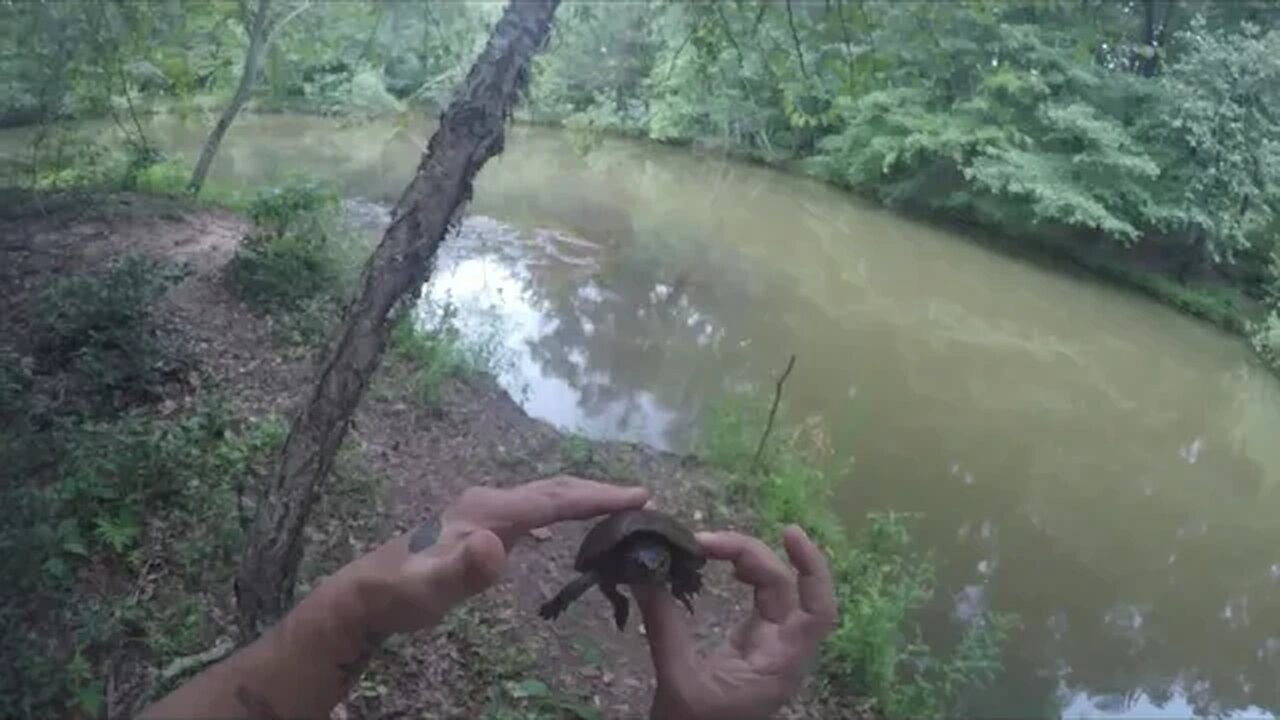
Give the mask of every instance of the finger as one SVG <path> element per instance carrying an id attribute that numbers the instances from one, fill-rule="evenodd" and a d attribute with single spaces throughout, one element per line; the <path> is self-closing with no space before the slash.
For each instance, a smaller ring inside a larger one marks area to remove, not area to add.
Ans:
<path id="1" fill-rule="evenodd" d="M 668 684 L 688 676 L 696 665 L 692 634 L 686 615 L 669 593 L 660 587 L 641 585 L 633 585 L 630 589 L 643 618 L 656 676 L 659 683 Z"/>
<path id="2" fill-rule="evenodd" d="M 627 487 L 593 481 L 566 475 L 535 481 L 509 490 L 504 509 L 509 512 L 513 523 L 527 530 L 566 520 L 586 519 L 623 510 L 642 507 L 649 498 L 648 490 L 641 487 Z"/>
<path id="3" fill-rule="evenodd" d="M 493 533 L 486 530 L 476 530 L 444 553 L 431 553 L 411 556 L 404 569 L 419 595 L 428 622 L 437 621 L 452 608 L 469 597 L 485 590 L 496 582 L 505 566 L 506 552 L 500 539 Z"/>
<path id="4" fill-rule="evenodd" d="M 801 528 L 792 525 L 784 531 L 784 546 L 791 562 L 798 572 L 797 583 L 801 610 L 821 622 L 825 628 L 835 624 L 838 618 L 838 609 L 831 572 L 826 557 Z"/>
<path id="5" fill-rule="evenodd" d="M 704 550 L 711 558 L 729 562 L 734 565 L 736 578 L 754 587 L 756 613 L 765 621 L 781 624 L 797 607 L 795 575 L 779 557 L 760 540 L 734 532 L 716 532 L 711 533 L 699 533 L 697 537 Z"/>

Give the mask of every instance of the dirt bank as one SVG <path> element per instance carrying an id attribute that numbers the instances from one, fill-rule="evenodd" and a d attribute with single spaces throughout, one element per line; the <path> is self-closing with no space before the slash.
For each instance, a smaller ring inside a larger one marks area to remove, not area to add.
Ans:
<path id="1" fill-rule="evenodd" d="M 306 569 L 312 579 L 437 511 L 470 485 L 509 486 L 560 471 L 652 488 L 659 506 L 670 508 L 699 528 L 751 527 L 750 512 L 726 506 L 715 472 L 694 460 L 630 444 L 569 441 L 551 426 L 529 417 L 492 379 L 450 380 L 434 407 L 415 400 L 409 366 L 389 356 L 355 419 L 347 449 L 376 490 L 354 502 L 327 502 L 312 525 Z M 607 604 L 593 593 L 553 626 L 537 617 L 534 609 L 569 576 L 572 553 L 585 528 L 567 523 L 516 548 L 502 583 L 460 611 L 434 633 L 394 639 L 379 654 L 335 717 L 487 718 L 642 717 L 654 684 L 644 638 L 634 623 L 624 634 L 613 629 Z M 229 291 L 224 270 L 247 226 L 238 216 L 218 210 L 193 210 L 178 203 L 133 196 L 51 200 L 43 206 L 11 204 L 0 216 L 0 295 L 7 308 L 0 330 L 9 352 L 23 353 L 22 337 L 34 296 L 54 278 L 90 269 L 129 251 L 183 262 L 191 271 L 165 298 L 159 311 L 197 365 L 160 401 L 177 415 L 201 392 L 215 391 L 227 398 L 239 419 L 289 414 L 313 376 L 315 352 L 277 342 L 269 318 L 254 315 Z M 721 568 L 715 568 L 697 605 L 696 625 L 699 638 L 709 643 L 720 638 L 750 600 Z M 174 658 L 121 647 L 99 661 L 116 696 L 140 697 L 147 691 L 147 667 L 162 667 Z M 198 591 L 214 622 L 205 638 L 230 637 L 229 587 L 207 587 Z M 785 717 L 850 717 L 850 713 L 798 703 Z M 129 707 L 117 697 L 115 707 Z"/>

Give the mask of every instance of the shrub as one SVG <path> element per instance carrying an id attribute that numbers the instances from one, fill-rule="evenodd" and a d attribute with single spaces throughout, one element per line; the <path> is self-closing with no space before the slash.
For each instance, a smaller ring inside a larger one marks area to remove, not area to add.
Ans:
<path id="1" fill-rule="evenodd" d="M 74 276 L 59 280 L 46 290 L 39 301 L 33 331 L 38 359 L 44 372 L 67 371 L 77 389 L 84 393 L 91 408 L 115 407 L 141 396 L 174 367 L 176 358 L 160 339 L 160 329 L 153 312 L 155 303 L 183 275 L 175 267 L 135 254 L 110 265 L 104 272 Z"/>
<path id="2" fill-rule="evenodd" d="M 284 331 L 292 341 L 311 342 L 322 337 L 353 285 L 360 261 L 360 243 L 356 234 L 347 227 L 338 212 L 338 196 L 330 189 L 313 181 L 296 180 L 262 191 L 247 205 L 247 212 L 256 225 L 254 231 L 243 239 L 229 267 L 229 278 L 238 295 L 255 310 L 282 316 Z"/>
<path id="3" fill-rule="evenodd" d="M 240 297 L 257 310 L 271 312 L 291 312 L 300 310 L 308 300 L 327 294 L 340 280 L 340 273 L 334 258 L 328 251 L 326 238 L 315 235 L 272 235 L 258 232 L 243 239 L 230 266 L 230 277 Z"/>
<path id="4" fill-rule="evenodd" d="M 1253 328 L 1250 339 L 1253 346 L 1260 356 L 1274 369 L 1280 372 L 1280 312 L 1272 311 L 1264 320 Z"/>
<path id="5" fill-rule="evenodd" d="M 305 178 L 294 178 L 279 185 L 262 190 L 248 203 L 247 214 L 257 227 L 258 232 L 279 237 L 289 232 L 302 232 L 313 230 L 315 224 L 332 220 L 339 203 L 339 197 L 333 189 L 321 183 Z"/>
<path id="6" fill-rule="evenodd" d="M 904 631 L 913 615 L 932 595 L 933 569 L 931 558 L 912 549 L 909 518 L 893 512 L 869 516 L 869 526 L 853 538 L 848 537 L 830 502 L 832 491 L 828 478 L 802 450 L 803 433 L 795 432 L 774 442 L 761 471 L 753 473 L 750 466 L 768 408 L 749 399 L 733 398 L 714 408 L 704 430 L 703 452 L 710 462 L 730 473 L 730 491 L 757 508 L 761 532 L 768 537 L 778 537 L 786 524 L 797 524 L 829 553 L 840 612 L 840 624 L 826 644 L 820 662 L 821 691 L 836 697 L 872 696 L 890 718 L 946 716 L 964 689 L 992 681 L 1000 669 L 999 647 L 1012 621 L 1002 616 L 985 616 L 969 628 L 958 647 L 948 656 L 940 658 L 923 642 L 909 641 Z"/>

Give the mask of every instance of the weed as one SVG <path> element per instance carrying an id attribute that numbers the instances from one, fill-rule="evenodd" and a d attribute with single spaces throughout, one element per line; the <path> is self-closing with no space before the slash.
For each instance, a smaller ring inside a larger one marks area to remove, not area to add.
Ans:
<path id="1" fill-rule="evenodd" d="M 593 446 L 590 440 L 584 436 L 567 432 L 563 438 L 560 448 L 561 460 L 569 469 L 582 469 L 589 465 L 593 457 Z"/>
<path id="2" fill-rule="evenodd" d="M 1011 622 L 1005 618 L 991 615 L 974 624 L 959 647 L 947 657 L 938 659 L 924 643 L 906 643 L 903 630 L 912 616 L 932 596 L 933 566 L 930 557 L 912 551 L 908 516 L 892 513 L 872 515 L 869 526 L 856 537 L 848 537 L 830 502 L 832 491 L 828 478 L 800 448 L 800 435 L 783 438 L 773 446 L 762 472 L 749 472 L 767 408 L 749 399 L 733 398 L 713 409 L 703 437 L 703 453 L 711 463 L 729 472 L 729 492 L 756 508 L 763 534 L 776 538 L 784 525 L 798 524 L 829 554 L 840 610 L 840 624 L 824 647 L 820 665 L 821 688 L 836 697 L 873 696 L 889 717 L 943 717 L 965 688 L 990 682 L 999 670 L 999 646 Z"/>
<path id="3" fill-rule="evenodd" d="M 415 367 L 416 393 L 420 402 L 429 407 L 437 406 L 441 399 L 441 394 L 445 381 L 451 378 L 472 376 L 487 370 L 484 357 L 463 341 L 460 333 L 452 324 L 452 315 L 447 313 L 437 321 L 435 328 L 422 328 L 413 313 L 404 313 L 396 320 L 391 333 L 390 344 L 393 352 Z"/>

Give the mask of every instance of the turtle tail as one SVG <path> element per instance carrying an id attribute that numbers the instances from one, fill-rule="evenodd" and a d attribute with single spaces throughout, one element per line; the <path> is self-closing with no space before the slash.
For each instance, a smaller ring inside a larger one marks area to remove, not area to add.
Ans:
<path id="1" fill-rule="evenodd" d="M 539 614 L 543 619 L 554 620 L 571 604 L 591 588 L 597 584 L 598 580 L 594 573 L 586 573 L 577 577 L 563 588 L 552 598 L 540 607 Z"/>

